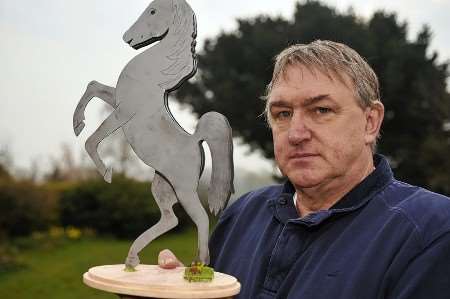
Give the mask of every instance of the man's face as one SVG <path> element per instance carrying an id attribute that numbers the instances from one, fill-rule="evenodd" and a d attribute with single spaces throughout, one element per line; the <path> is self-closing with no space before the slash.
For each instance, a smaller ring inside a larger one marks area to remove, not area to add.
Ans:
<path id="1" fill-rule="evenodd" d="M 325 186 L 331 182 L 341 184 L 345 184 L 352 181 L 363 172 L 372 159 L 370 145 L 375 139 L 379 127 L 379 123 L 374 124 L 371 118 L 371 108 L 363 109 L 358 105 L 351 81 L 343 83 L 336 78 L 331 79 L 317 70 L 313 73 L 305 67 L 296 65 L 288 67 L 286 74 L 276 82 L 269 96 L 269 118 L 271 122 L 276 160 L 281 172 L 289 178 L 296 188 L 307 188 Z"/>

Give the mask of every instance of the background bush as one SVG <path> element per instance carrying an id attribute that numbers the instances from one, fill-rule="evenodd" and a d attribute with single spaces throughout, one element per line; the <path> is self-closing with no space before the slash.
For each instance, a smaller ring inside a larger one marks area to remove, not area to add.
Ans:
<path id="1" fill-rule="evenodd" d="M 49 226 L 56 221 L 57 208 L 48 192 L 43 188 L 28 181 L 17 181 L 7 175 L 0 177 L 0 241 L 3 239 L 21 236 L 25 236 L 30 234 L 34 231 L 40 231 L 48 229 Z"/>
<path id="2" fill-rule="evenodd" d="M 151 193 L 151 184 L 147 182 L 140 182 L 126 177 L 122 175 L 118 175 L 113 178 L 113 184 L 108 184 L 99 179 L 96 179 L 80 182 L 72 188 L 62 192 L 60 200 L 60 210 L 61 224 L 64 226 L 72 226 L 80 228 L 88 228 L 96 230 L 100 234 L 111 234 L 117 237 L 124 238 L 135 238 L 156 223 L 160 218 L 160 211 Z M 182 209 L 174 207 L 180 222 L 178 229 L 182 228 L 189 224 L 188 217 Z"/>

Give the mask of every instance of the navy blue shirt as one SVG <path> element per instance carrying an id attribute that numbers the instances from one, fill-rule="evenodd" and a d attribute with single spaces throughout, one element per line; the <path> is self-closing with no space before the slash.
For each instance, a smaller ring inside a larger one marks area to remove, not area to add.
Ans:
<path id="1" fill-rule="evenodd" d="M 299 218 L 292 199 L 295 190 L 290 183 L 263 188 L 246 194 L 224 211 L 211 237 L 210 246 L 212 264 L 215 270 L 235 276 L 242 285 L 241 292 L 237 298 L 253 299 L 274 298 L 328 298 L 363 299 L 378 298 L 450 298 L 450 198 L 395 180 L 385 157 L 375 155 L 376 168 L 371 174 L 331 208 Z"/>

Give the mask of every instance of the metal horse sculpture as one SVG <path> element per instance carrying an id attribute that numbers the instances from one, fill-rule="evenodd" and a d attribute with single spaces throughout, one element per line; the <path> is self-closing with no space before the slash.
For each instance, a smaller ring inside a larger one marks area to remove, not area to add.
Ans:
<path id="1" fill-rule="evenodd" d="M 209 232 L 209 221 L 208 216 L 199 199 L 197 192 L 198 182 L 204 166 L 204 154 L 201 142 L 206 141 L 211 150 L 212 162 L 212 172 L 208 198 L 208 203 L 212 212 L 216 214 L 225 207 L 230 195 L 233 191 L 233 170 L 231 129 L 227 120 L 223 115 L 215 112 L 206 113 L 200 118 L 194 134 L 187 133 L 175 120 L 168 108 L 168 94 L 196 73 L 195 39 L 196 35 L 196 23 L 195 14 L 185 0 L 154 0 L 129 30 L 125 33 L 123 39 L 135 49 L 159 42 L 136 56 L 126 66 L 121 73 L 115 88 L 91 81 L 76 108 L 73 118 L 74 133 L 78 136 L 84 127 L 84 110 L 92 97 L 98 97 L 113 107 L 113 111 L 87 140 L 85 146 L 88 153 L 106 182 L 111 182 L 112 169 L 105 166 L 97 151 L 99 142 L 121 127 L 127 140 L 139 158 L 156 170 L 152 185 L 152 192 L 161 212 L 161 218 L 159 222 L 139 236 L 131 246 L 125 264 L 129 267 L 134 267 L 139 264 L 138 253 L 153 240 L 176 226 L 178 221 L 171 207 L 178 201 L 197 226 L 198 234 L 198 253 L 197 260 L 209 264 L 208 238 Z"/>

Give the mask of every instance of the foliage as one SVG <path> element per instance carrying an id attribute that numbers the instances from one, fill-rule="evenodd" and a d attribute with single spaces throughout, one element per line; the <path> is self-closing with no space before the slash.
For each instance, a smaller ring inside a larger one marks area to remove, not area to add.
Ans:
<path id="1" fill-rule="evenodd" d="M 110 185 L 99 179 L 81 182 L 74 188 L 62 193 L 60 202 L 61 208 L 61 221 L 63 226 L 89 227 L 101 234 L 110 233 L 120 237 L 126 237 L 135 236 L 147 229 L 158 216 L 158 211 L 151 196 L 148 184 L 136 182 L 121 176 L 114 176 L 114 183 Z"/>
<path id="2" fill-rule="evenodd" d="M 160 211 L 151 193 L 151 184 L 144 182 L 140 182 L 121 175 L 114 176 L 112 184 L 108 184 L 99 179 L 82 181 L 73 188 L 69 189 L 61 194 L 60 204 L 61 214 L 61 224 L 64 226 L 73 226 L 83 228 L 90 228 L 96 231 L 100 234 L 111 234 L 118 237 L 133 239 L 156 223 L 160 218 Z M 180 227 L 186 224 L 186 215 L 182 213 L 177 213 L 180 220 Z"/>
<path id="3" fill-rule="evenodd" d="M 56 214 L 55 210 L 56 208 L 51 200 L 49 200 L 48 193 L 42 188 L 29 181 L 17 181 L 9 176 L 5 178 L 0 178 L 0 240 L 12 237 L 29 235 L 34 231 L 44 230 L 48 228 L 51 223 L 55 221 L 54 217 Z"/>
<path id="4" fill-rule="evenodd" d="M 9 173 L 4 165 L 0 164 L 0 179 L 4 180 L 8 180 L 12 178 L 11 177 Z"/>
<path id="5" fill-rule="evenodd" d="M 79 228 L 101 234 L 133 239 L 156 223 L 160 218 L 160 211 L 151 195 L 151 184 L 147 182 L 140 182 L 122 175 L 114 176 L 114 184 L 107 184 L 98 178 L 79 181 L 53 180 L 40 184 L 27 180 L 17 180 L 6 171 L 0 164 L 0 243 L 17 237 L 26 236 L 38 237 L 50 228 L 50 232 L 54 235 L 61 233 L 55 227 L 64 226 L 63 232 L 69 237 L 76 239 L 80 237 Z M 179 220 L 179 225 L 175 228 L 177 232 L 192 225 L 192 222 L 180 205 L 176 204 L 173 209 Z"/>
<path id="6" fill-rule="evenodd" d="M 425 26 L 412 41 L 408 39 L 407 22 L 399 22 L 395 13 L 375 12 L 367 21 L 358 17 L 351 11 L 342 13 L 317 1 L 305 1 L 297 4 L 293 18 L 260 16 L 238 20 L 237 29 L 232 32 L 224 32 L 206 41 L 199 56 L 199 71 L 195 79 L 188 82 L 176 94 L 179 101 L 189 104 L 198 115 L 214 109 L 228 117 L 235 133 L 240 136 L 254 149 L 261 148 L 267 158 L 273 158 L 273 147 L 270 133 L 261 114 L 265 103 L 259 98 L 265 93 L 265 86 L 271 79 L 273 57 L 288 45 L 296 43 L 307 43 L 316 39 L 326 39 L 342 42 L 354 48 L 368 60 L 380 78 L 382 98 L 386 108 L 386 115 L 382 131 L 383 136 L 379 145 L 379 152 L 388 156 L 393 163 L 397 177 L 415 184 L 426 186 L 450 195 L 450 160 L 448 156 L 450 149 L 449 133 L 443 130 L 444 123 L 450 120 L 450 96 L 446 89 L 447 63 L 439 63 L 437 53 L 430 53 L 431 30 Z"/>

